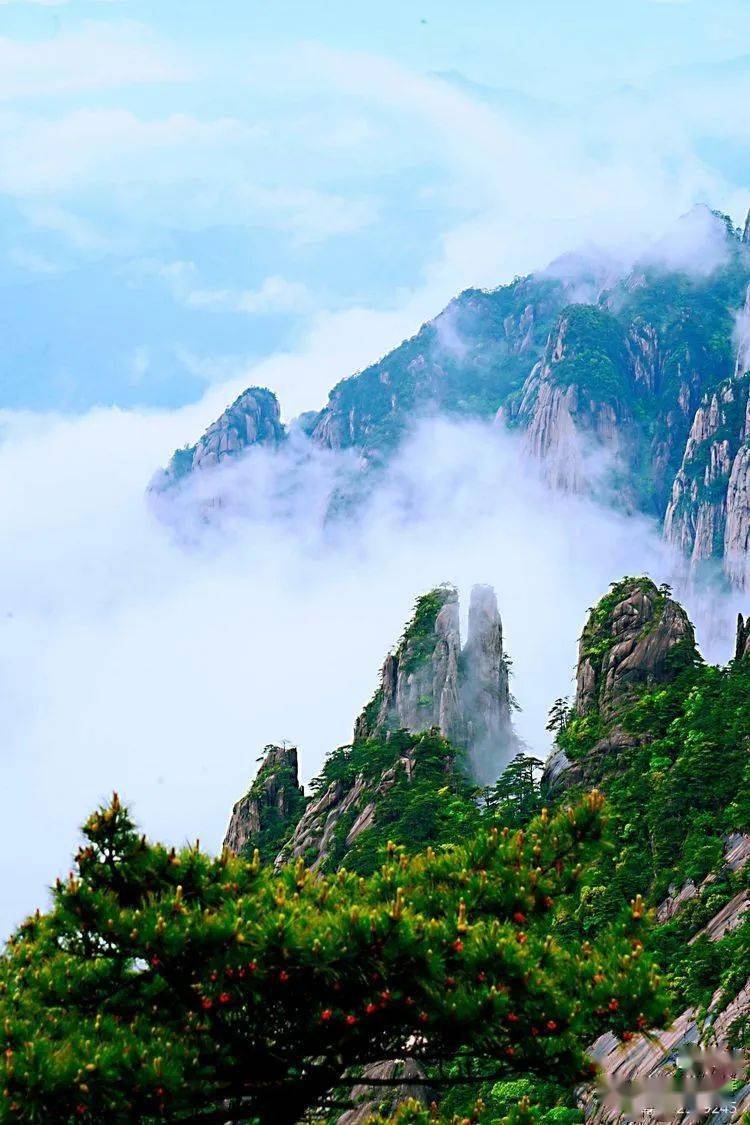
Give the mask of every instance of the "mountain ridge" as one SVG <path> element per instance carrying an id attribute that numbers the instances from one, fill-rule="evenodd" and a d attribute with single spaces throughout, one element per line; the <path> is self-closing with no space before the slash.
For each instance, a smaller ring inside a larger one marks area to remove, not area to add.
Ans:
<path id="1" fill-rule="evenodd" d="M 750 225 L 736 229 L 728 218 L 701 207 L 678 223 L 678 249 L 688 258 L 697 229 L 704 246 L 702 266 L 699 239 L 695 264 L 671 264 L 654 250 L 617 278 L 610 264 L 571 254 L 547 269 L 491 290 L 466 289 L 412 336 L 376 362 L 335 385 L 325 406 L 283 427 L 277 398 L 266 388 L 248 388 L 195 444 L 175 453 L 166 470 L 156 476 L 151 489 L 167 497 L 197 472 L 209 472 L 259 446 L 280 449 L 293 433 L 300 433 L 313 449 L 355 452 L 360 471 L 331 498 L 332 516 L 362 498 L 420 415 L 438 412 L 456 418 L 486 419 L 522 433 L 527 455 L 540 462 L 552 488 L 589 493 L 627 510 L 644 512 L 662 525 L 662 533 L 694 569 L 720 559 L 728 582 L 745 586 L 750 530 L 750 424 L 736 403 L 746 401 L 745 369 L 750 357 L 743 333 L 750 310 Z M 591 455 L 599 471 L 590 472 Z"/>

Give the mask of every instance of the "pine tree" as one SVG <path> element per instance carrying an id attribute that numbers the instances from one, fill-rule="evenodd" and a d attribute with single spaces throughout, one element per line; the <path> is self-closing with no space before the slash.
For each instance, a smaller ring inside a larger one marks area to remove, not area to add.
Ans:
<path id="1" fill-rule="evenodd" d="M 589 1071 L 583 1047 L 606 1028 L 625 1036 L 666 1016 L 660 984 L 639 936 L 644 919 L 640 900 L 590 945 L 555 929 L 555 916 L 565 907 L 602 832 L 602 798 L 595 793 L 551 818 L 545 810 L 524 832 L 487 828 L 466 844 L 409 857 L 391 846 L 382 869 L 366 879 L 343 871 L 331 876 L 313 875 L 300 861 L 277 870 L 226 853 L 214 859 L 194 847 L 178 852 L 144 840 L 117 798 L 89 818 L 73 874 L 55 887 L 50 913 L 30 918 L 13 936 L 0 962 L 0 1012 L 6 1045 L 0 1063 L 0 1122 L 297 1122 L 307 1111 L 345 1100 L 363 1063 L 408 1055 L 419 1058 L 439 1090 L 443 1061 L 466 1068 L 467 1081 L 519 1073 L 556 1073 L 574 1080 Z"/>

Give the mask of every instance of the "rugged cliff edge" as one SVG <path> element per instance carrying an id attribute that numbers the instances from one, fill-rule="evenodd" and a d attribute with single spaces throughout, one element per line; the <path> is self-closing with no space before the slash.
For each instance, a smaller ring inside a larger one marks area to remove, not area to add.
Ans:
<path id="1" fill-rule="evenodd" d="M 461 648 L 458 596 L 454 587 L 442 586 L 421 597 L 395 651 L 385 659 L 377 692 L 355 723 L 353 744 L 331 754 L 304 809 L 299 805 L 296 751 L 271 748 L 248 795 L 236 804 L 224 844 L 233 851 L 246 850 L 263 842 L 267 853 L 269 819 L 275 828 L 273 838 L 284 857 L 302 857 L 314 867 L 335 864 L 346 854 L 348 864 L 360 862 L 385 823 L 394 837 L 402 826 L 408 844 L 407 818 L 418 819 L 420 832 L 441 836 L 440 818 L 455 797 L 459 816 L 470 808 L 474 786 L 493 783 L 519 748 L 512 726 L 508 674 L 496 597 L 490 586 L 475 586 L 470 597 L 468 642 Z M 298 815 L 290 820 L 291 807 Z"/>
<path id="2" fill-rule="evenodd" d="M 619 753 L 635 744 L 636 736 L 622 727 L 619 715 L 638 690 L 669 682 L 698 660 L 694 630 L 683 608 L 670 597 L 666 588 L 659 589 L 648 577 L 624 578 L 591 610 L 579 642 L 575 697 L 571 711 L 558 738 L 558 747 L 546 763 L 542 782 L 551 793 L 560 787 L 584 781 L 597 784 L 602 773 Z"/>
<path id="3" fill-rule="evenodd" d="M 247 794 L 234 805 L 223 845 L 234 853 L 243 854 L 258 848 L 264 861 L 273 860 L 282 844 L 304 810 L 305 802 L 303 790 L 299 783 L 297 750 L 293 747 L 268 745 L 258 772 Z"/>
<path id="4" fill-rule="evenodd" d="M 541 272 L 489 291 L 466 290 L 414 335 L 376 363 L 335 385 L 323 410 L 305 413 L 294 426 L 314 448 L 355 451 L 361 471 L 381 467 L 419 419 L 437 412 L 457 418 L 493 418 L 524 432 L 527 452 L 541 463 L 552 486 L 568 490 L 590 490 L 616 504 L 657 516 L 663 523 L 665 537 L 684 553 L 692 567 L 719 558 L 731 583 L 744 586 L 750 539 L 750 438 L 745 410 L 750 359 L 750 243 L 726 216 L 698 207 L 678 224 L 675 237 L 694 238 L 697 227 L 715 255 L 714 269 L 679 270 L 648 251 L 627 273 L 613 276 L 610 267 L 571 253 Z M 257 443 L 277 447 L 286 437 L 274 396 L 263 388 L 248 388 L 193 446 L 176 451 L 166 469 L 155 477 L 151 488 L 164 492 L 196 471 L 237 457 Z M 363 472 L 334 493 L 330 511 L 346 510 L 365 496 L 375 477 Z"/>
<path id="5" fill-rule="evenodd" d="M 150 486 L 153 491 L 163 492 L 189 477 L 191 473 L 220 465 L 224 461 L 236 458 L 252 446 L 261 445 L 276 447 L 285 440 L 286 432 L 280 420 L 280 408 L 276 396 L 266 388 L 250 387 L 242 393 L 206 431 L 196 444 L 182 448 L 174 453 L 166 468 L 156 474 Z"/>

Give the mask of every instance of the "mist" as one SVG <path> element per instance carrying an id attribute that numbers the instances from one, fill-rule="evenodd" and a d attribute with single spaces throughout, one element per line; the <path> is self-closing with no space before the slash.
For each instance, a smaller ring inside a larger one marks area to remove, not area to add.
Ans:
<path id="1" fill-rule="evenodd" d="M 0 706 L 5 734 L 0 786 L 4 832 L 2 930 L 47 901 L 46 888 L 67 866 L 76 845 L 78 824 L 116 788 L 148 834 L 177 844 L 197 838 L 210 850 L 219 847 L 232 804 L 246 789 L 265 743 L 286 738 L 299 747 L 303 779 L 315 775 L 328 751 L 350 739 L 355 716 L 374 690 L 381 661 L 401 632 L 416 597 L 439 581 L 457 583 L 465 607 L 475 581 L 494 585 L 503 619 L 506 649 L 513 660 L 512 690 L 522 706 L 515 725 L 532 753 L 544 758 L 550 745 L 544 722 L 552 700 L 570 692 L 578 636 L 588 607 L 622 574 L 648 571 L 657 582 L 671 578 L 674 565 L 654 526 L 643 518 L 616 516 L 586 497 L 552 493 L 516 438 L 495 425 L 431 419 L 417 427 L 358 514 L 332 523 L 321 518 L 333 492 L 354 468 L 347 458 L 291 443 L 278 454 L 255 448 L 241 461 L 213 475 L 228 502 L 215 522 L 195 521 L 196 506 L 178 507 L 172 525 L 158 520 L 144 495 L 144 484 L 187 424 L 184 415 L 101 410 L 73 419 L 6 414 L 0 454 L 0 505 L 3 511 L 0 591 Z M 730 656 L 730 624 L 718 630 L 715 655 Z"/>

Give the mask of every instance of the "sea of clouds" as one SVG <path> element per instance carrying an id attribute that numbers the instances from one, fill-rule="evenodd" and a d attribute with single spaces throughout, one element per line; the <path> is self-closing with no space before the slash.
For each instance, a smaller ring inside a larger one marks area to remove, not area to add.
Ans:
<path id="1" fill-rule="evenodd" d="M 522 448 L 522 439 L 488 423 L 458 423 L 435 417 L 418 425 L 361 511 L 334 522 L 323 519 L 331 493 L 355 469 L 348 458 L 292 443 L 279 453 L 257 448 L 206 486 L 207 474 L 197 474 L 198 501 L 220 484 L 226 504 L 201 522 L 189 504 L 175 506 L 170 522 L 159 517 L 144 493 L 149 476 L 194 417 L 101 409 L 78 418 L 5 415 L 0 451 L 0 591 L 0 704 L 4 733 L 0 786 L 4 831 L 15 846 L 3 849 L 1 926 L 5 930 L 46 899 L 46 888 L 68 865 L 82 819 L 116 788 L 149 834 L 177 844 L 198 837 L 207 848 L 219 847 L 232 804 L 246 789 L 265 743 L 286 739 L 299 746 L 302 776 L 313 777 L 330 749 L 350 739 L 354 717 L 375 689 L 381 659 L 399 636 L 416 596 L 440 582 L 455 582 L 465 597 L 474 582 L 490 582 L 497 592 L 514 673 L 512 688 L 522 707 L 516 726 L 532 752 L 543 758 L 549 747 L 545 714 L 554 698 L 571 692 L 577 639 L 588 608 L 617 577 L 647 571 L 657 582 L 673 577 L 674 564 L 652 524 L 641 517 L 618 515 L 584 497 L 552 493 Z M 730 656 L 732 605 L 719 627 L 712 605 L 712 656 Z M 706 609 L 695 599 L 690 604 L 699 623 Z"/>

